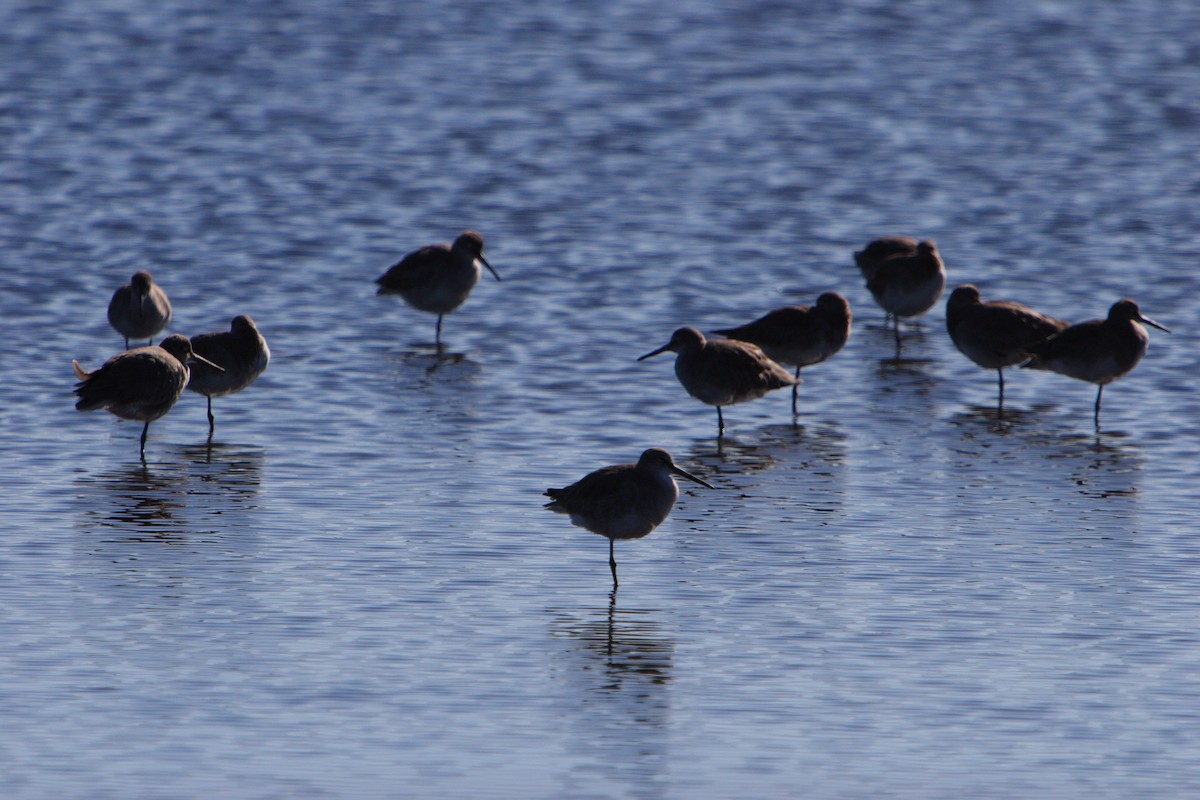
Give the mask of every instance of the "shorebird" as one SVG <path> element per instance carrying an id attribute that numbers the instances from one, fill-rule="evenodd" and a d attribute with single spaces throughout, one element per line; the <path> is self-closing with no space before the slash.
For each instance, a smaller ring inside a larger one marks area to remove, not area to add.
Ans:
<path id="1" fill-rule="evenodd" d="M 1031 359 L 1022 366 L 1050 371 L 1099 385 L 1094 408 L 1094 421 L 1098 430 L 1103 388 L 1132 370 L 1146 353 L 1149 337 L 1141 322 L 1168 333 L 1170 329 L 1142 315 L 1136 302 L 1130 299 L 1122 299 L 1111 306 L 1107 318 L 1091 320 L 1068 327 L 1030 349 Z"/>
<path id="2" fill-rule="evenodd" d="M 194 353 L 187 337 L 174 333 L 157 346 L 137 347 L 114 355 L 96 370 L 88 372 L 75 360 L 71 361 L 78 380 L 73 392 L 81 399 L 75 404 L 78 411 L 106 409 L 120 418 L 145 422 L 140 441 L 140 452 L 143 460 L 149 424 L 165 415 L 180 397 L 189 379 L 189 361 L 207 361 Z M 217 365 L 206 362 L 219 369 Z"/>
<path id="3" fill-rule="evenodd" d="M 212 411 L 212 398 L 238 392 L 250 385 L 267 368 L 270 358 L 269 347 L 250 316 L 240 315 L 232 319 L 230 331 L 215 331 L 192 337 L 190 341 L 194 353 L 222 366 L 223 370 L 217 370 L 200 361 L 191 370 L 187 388 L 206 396 L 210 442 L 215 428 L 215 420 Z"/>
<path id="4" fill-rule="evenodd" d="M 1028 360 L 1031 349 L 1044 340 L 1068 327 L 1069 323 L 1043 314 L 1019 303 L 1008 301 L 981 302 L 979 290 L 973 284 L 964 284 L 954 289 L 946 305 L 946 320 L 948 332 L 957 349 L 980 367 L 997 370 L 998 380 L 998 406 L 1002 408 L 1004 399 L 1004 381 L 1003 368 L 1020 364 Z"/>
<path id="5" fill-rule="evenodd" d="M 667 351 L 676 352 L 675 372 L 679 381 L 691 396 L 718 409 L 718 436 L 724 433 L 724 421 L 721 407 L 761 397 L 771 390 L 794 385 L 800 381 L 773 361 L 757 346 L 734 340 L 707 340 L 701 332 L 692 327 L 684 327 L 676 330 L 667 344 L 636 359 L 641 361 Z"/>
<path id="6" fill-rule="evenodd" d="M 893 319 L 897 346 L 900 342 L 899 324 L 900 317 L 916 317 L 928 311 L 940 297 L 945 286 L 946 276 L 944 264 L 934 243 L 928 240 L 923 240 L 917 244 L 915 253 L 908 255 L 896 255 L 880 260 L 868 270 L 864 269 L 867 287 L 876 301 Z"/>
<path id="7" fill-rule="evenodd" d="M 845 297 L 835 291 L 820 294 L 814 306 L 789 306 L 776 309 L 754 321 L 738 327 L 716 330 L 720 335 L 756 345 L 773 361 L 795 367 L 792 401 L 793 414 L 797 414 L 797 390 L 801 368 L 822 362 L 839 351 L 845 344 L 850 333 L 852 316 L 850 307 Z"/>
<path id="8" fill-rule="evenodd" d="M 481 262 L 499 282 L 501 278 L 481 254 L 484 245 L 482 235 L 472 229 L 461 233 L 452 244 L 438 244 L 426 246 L 407 255 L 376 280 L 379 287 L 377 295 L 398 294 L 411 306 L 419 310 L 438 314 L 435 342 L 439 345 L 443 316 L 462 305 L 481 276 Z"/>
<path id="9" fill-rule="evenodd" d="M 572 524 L 608 538 L 610 542 L 610 566 L 614 588 L 618 585 L 614 546 L 615 540 L 643 538 L 665 520 L 678 498 L 678 488 L 672 475 L 678 475 L 710 489 L 712 485 L 676 466 L 667 450 L 653 448 L 643 451 L 637 463 L 607 466 L 590 473 L 580 480 L 564 488 L 547 490 L 544 495 L 553 499 L 543 506 L 557 513 L 569 514 Z"/>
<path id="10" fill-rule="evenodd" d="M 150 273 L 140 269 L 132 277 L 130 282 L 117 289 L 111 298 L 107 313 L 110 325 L 125 338 L 125 349 L 129 348 L 130 339 L 151 339 L 163 330 L 170 321 L 172 313 L 171 305 L 165 292 L 154 282 Z"/>

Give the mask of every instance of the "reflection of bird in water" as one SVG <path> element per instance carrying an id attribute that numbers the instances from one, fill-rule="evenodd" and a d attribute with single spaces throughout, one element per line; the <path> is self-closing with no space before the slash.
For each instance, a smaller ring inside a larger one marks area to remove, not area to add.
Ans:
<path id="1" fill-rule="evenodd" d="M 726 456 L 726 465 L 749 471 L 759 471 L 784 459 L 776 457 L 786 454 L 789 466 L 794 465 L 796 456 L 805 461 L 814 459 L 823 463 L 834 464 L 842 462 L 846 456 L 845 446 L 846 436 L 836 426 L 800 425 L 770 425 L 759 428 L 758 439 L 753 446 L 747 447 Z"/>
<path id="2" fill-rule="evenodd" d="M 482 255 L 483 237 L 477 231 L 467 230 L 458 236 L 452 245 L 444 243 L 426 246 L 405 256 L 375 281 L 379 286 L 377 294 L 399 294 L 412 308 L 438 314 L 435 341 L 439 346 L 443 315 L 453 311 L 463 304 L 483 273 L 479 265 L 483 264 L 499 282 L 500 277 Z"/>
<path id="3" fill-rule="evenodd" d="M 107 313 L 110 325 L 125 338 L 125 349 L 129 348 L 129 339 L 151 339 L 164 329 L 171 319 L 172 309 L 166 294 L 154 281 L 149 271 L 141 270 L 133 275 L 130 282 L 117 289 L 111 298 Z"/>
<path id="4" fill-rule="evenodd" d="M 93 476 L 81 477 L 78 494 L 83 500 L 83 514 L 90 522 L 129 533 L 139 541 L 163 541 L 165 537 L 180 532 L 181 521 L 176 515 L 185 508 L 187 495 L 187 475 L 174 471 L 152 471 L 143 463 L 138 466 Z"/>
<path id="5" fill-rule="evenodd" d="M 1008 301 L 982 302 L 977 288 L 969 283 L 955 288 L 946 305 L 946 320 L 948 332 L 957 349 L 980 367 L 997 370 L 998 379 L 998 407 L 1003 407 L 1004 395 L 1003 367 L 1021 364 L 1028 360 L 1030 351 L 1035 345 L 1068 326 L 1067 322 L 1045 315 L 1019 303 Z"/>
<path id="6" fill-rule="evenodd" d="M 905 358 L 898 351 L 894 357 L 879 359 L 875 366 L 875 373 L 881 380 L 880 387 L 889 394 L 906 387 L 916 389 L 922 394 L 927 394 L 935 382 L 935 376 L 930 371 L 931 366 L 935 364 L 935 360 L 928 358 Z"/>
<path id="7" fill-rule="evenodd" d="M 188 362 L 204 359 L 194 354 L 188 337 L 173 333 L 158 346 L 140 347 L 118 353 L 93 372 L 86 372 L 77 361 L 71 361 L 78 380 L 74 392 L 80 398 L 75 407 L 82 412 L 105 408 L 119 418 L 145 422 L 140 441 L 140 452 L 143 459 L 149 424 L 165 415 L 178 400 L 189 380 Z"/>
<path id="8" fill-rule="evenodd" d="M 850 333 L 852 314 L 846 298 L 837 292 L 827 292 L 820 295 L 814 306 L 789 306 L 776 309 L 746 325 L 717 330 L 722 336 L 756 345 L 773 361 L 795 367 L 792 401 L 793 414 L 797 414 L 797 388 L 802 368 L 822 362 L 839 351 L 845 344 Z"/>
<path id="9" fill-rule="evenodd" d="M 249 315 L 239 315 L 232 320 L 229 331 L 218 331 L 202 334 L 191 338 L 191 345 L 196 354 L 222 366 L 222 370 L 214 369 L 201 361 L 192 367 L 187 388 L 206 396 L 210 441 L 214 432 L 215 422 L 212 410 L 212 398 L 238 392 L 250 385 L 267 368 L 270 358 L 270 351 L 264 338 Z"/>
<path id="10" fill-rule="evenodd" d="M 618 583 L 614 544 L 616 539 L 635 539 L 644 537 L 665 520 L 678 498 L 678 488 L 672 476 L 678 475 L 711 489 L 710 484 L 676 466 L 668 452 L 656 447 L 643 452 L 637 463 L 608 466 L 595 471 L 565 488 L 547 490 L 544 494 L 553 499 L 543 507 L 556 512 L 568 514 L 573 524 L 608 538 L 610 542 L 610 567 L 615 588 Z"/>
<path id="11" fill-rule="evenodd" d="M 718 434 L 724 433 L 722 406 L 729 405 L 761 397 L 771 390 L 794 385 L 799 380 L 770 359 L 758 346 L 734 340 L 708 340 L 696 328 L 684 327 L 676 330 L 666 345 L 640 357 L 638 362 L 670 350 L 677 353 L 675 368 L 677 378 L 691 396 L 718 409 Z"/>
<path id="12" fill-rule="evenodd" d="M 863 254 L 870 250 L 875 243 L 854 255 L 866 279 L 867 287 L 876 301 L 893 319 L 897 347 L 900 341 L 899 323 L 901 317 L 914 317 L 923 314 L 933 306 L 941 295 L 945 285 L 946 275 L 944 264 L 935 244 L 927 239 L 916 244 L 915 252 L 907 253 L 901 251 L 886 257 L 863 258 Z M 904 239 L 897 237 L 894 242 L 905 243 Z M 879 248 L 883 253 L 887 248 Z"/>
<path id="13" fill-rule="evenodd" d="M 621 681 L 626 678 L 637 678 L 639 683 L 649 682 L 658 685 L 664 685 L 670 680 L 674 645 L 647 611 L 621 610 L 616 607 L 616 590 L 609 595 L 609 603 L 606 616 L 600 619 L 598 610 L 593 620 L 577 621 L 565 617 L 562 621 L 565 632 L 569 637 L 582 643 L 586 651 L 602 658 L 609 682 L 603 688 L 613 690 L 621 688 Z"/>
<path id="14" fill-rule="evenodd" d="M 978 429 L 982 429 L 997 434 L 1005 435 L 1018 431 L 1042 418 L 1036 411 L 1011 408 L 1006 409 L 995 406 L 971 405 L 960 410 L 950 418 L 950 424 L 962 430 L 965 435 L 973 437 Z"/>
<path id="15" fill-rule="evenodd" d="M 236 500 L 244 500 L 257 495 L 261 487 L 263 465 L 265 460 L 265 451 L 251 447 L 232 447 L 209 441 L 203 445 L 184 447 L 183 452 L 191 466 L 190 474 L 202 484 L 201 490 L 196 493 Z"/>
<path id="16" fill-rule="evenodd" d="M 128 541 L 179 542 L 193 535 L 203 537 L 216 530 L 239 531 L 254 528 L 255 522 L 248 516 L 261 489 L 265 450 L 251 447 L 232 448 L 219 444 L 202 444 L 180 448 L 183 459 L 172 459 L 152 466 L 145 463 L 96 474 L 80 474 L 76 494 L 80 511 L 80 523 L 85 529 L 111 528 L 124 535 L 115 538 Z M 117 540 L 106 534 L 102 541 Z M 238 536 L 245 544 L 253 539 Z"/>
<path id="17" fill-rule="evenodd" d="M 772 437 L 761 428 L 752 441 L 743 441 L 735 437 L 721 437 L 712 442 L 697 441 L 687 456 L 687 462 L 704 466 L 706 474 L 715 475 L 721 473 L 745 476 L 766 471 L 777 464 L 777 460 L 769 451 L 771 442 L 763 443 Z M 796 433 L 799 426 L 789 423 L 777 426 Z M 779 437 L 775 437 L 774 441 L 779 441 Z"/>
<path id="18" fill-rule="evenodd" d="M 1032 358 L 1024 367 L 1047 370 L 1099 385 L 1094 408 L 1094 422 L 1098 429 L 1103 388 L 1132 370 L 1145 354 L 1150 337 L 1140 323 L 1145 323 L 1170 334 L 1165 326 L 1142 315 L 1136 302 L 1130 299 L 1122 299 L 1111 307 L 1106 319 L 1096 319 L 1070 326 L 1031 348 Z"/>
<path id="19" fill-rule="evenodd" d="M 586 776 L 592 795 L 649 798 L 660 797 L 658 789 L 672 783 L 664 770 L 675 761 L 669 757 L 676 716 L 671 708 L 675 642 L 668 626 L 662 625 L 662 611 L 615 608 L 615 590 L 609 593 L 607 609 L 598 602 L 593 607 L 550 610 L 549 625 L 552 690 L 546 697 L 560 723 L 559 747 L 571 756 Z"/>

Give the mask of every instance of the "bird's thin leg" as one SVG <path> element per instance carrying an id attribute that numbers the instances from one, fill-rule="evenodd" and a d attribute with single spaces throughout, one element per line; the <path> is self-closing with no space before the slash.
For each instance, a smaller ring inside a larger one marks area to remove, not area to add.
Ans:
<path id="1" fill-rule="evenodd" d="M 718 433 L 719 437 L 723 435 L 725 428 L 722 411 L 720 406 L 717 406 L 718 418 Z"/>
<path id="2" fill-rule="evenodd" d="M 144 451 L 148 433 L 149 422 L 146 422 L 143 429 L 140 439 L 140 455 L 143 462 L 145 461 L 145 456 Z"/>
<path id="3" fill-rule="evenodd" d="M 901 338 L 899 326 L 899 315 L 893 315 L 894 327 L 894 334 L 897 351 L 899 351 L 901 344 Z"/>
<path id="4" fill-rule="evenodd" d="M 1002 368 L 997 368 L 998 378 L 998 413 L 1002 414 L 1004 402 L 1004 390 L 1005 386 Z"/>
<path id="5" fill-rule="evenodd" d="M 128 337 L 124 337 L 124 349 L 127 350 L 129 349 L 129 342 Z"/>
<path id="6" fill-rule="evenodd" d="M 211 396 L 207 396 L 207 400 L 208 404 L 207 409 L 207 415 L 209 426 L 208 440 L 210 443 L 214 435 L 215 425 L 215 420 L 212 411 L 212 400 Z"/>
<path id="7" fill-rule="evenodd" d="M 610 539 L 610 557 L 609 564 L 613 579 L 614 588 L 618 586 L 619 584 L 617 576 L 617 564 L 615 560 L 614 544 L 616 540 Z"/>
<path id="8" fill-rule="evenodd" d="M 796 380 L 792 388 L 792 412 L 794 418 L 798 415 L 797 406 L 798 386 L 800 375 L 800 367 L 796 367 L 794 376 Z"/>
<path id="9" fill-rule="evenodd" d="M 439 314 L 437 319 L 435 340 L 435 344 L 440 346 L 441 342 L 441 334 L 443 314 Z"/>
<path id="10" fill-rule="evenodd" d="M 1094 410 L 1094 423 L 1097 430 L 1099 430 L 1099 416 L 1101 408 L 1101 399 L 1104 386 L 1099 384 Z"/>

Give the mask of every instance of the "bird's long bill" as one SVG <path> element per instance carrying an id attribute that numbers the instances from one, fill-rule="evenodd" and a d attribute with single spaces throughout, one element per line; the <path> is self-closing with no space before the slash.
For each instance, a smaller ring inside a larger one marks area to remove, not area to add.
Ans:
<path id="1" fill-rule="evenodd" d="M 667 351 L 670 349 L 670 344 L 668 344 L 642 356 L 637 359 L 639 362 L 647 359 Z"/>
<path id="2" fill-rule="evenodd" d="M 1165 326 L 1151 319 L 1139 314 L 1139 321 L 1167 333 L 1171 333 L 1171 331 Z"/>
<path id="3" fill-rule="evenodd" d="M 700 478 L 691 474 L 675 465 L 671 465 L 671 471 L 675 474 L 688 479 L 709 489 L 716 489 L 712 485 Z"/>
<path id="4" fill-rule="evenodd" d="M 480 262 L 491 272 L 497 281 L 502 281 L 499 275 L 483 256 L 480 253 L 477 257 Z"/>
<path id="5" fill-rule="evenodd" d="M 222 373 L 226 371 L 223 367 L 198 354 L 193 352 L 190 360 L 198 361 L 216 369 Z"/>

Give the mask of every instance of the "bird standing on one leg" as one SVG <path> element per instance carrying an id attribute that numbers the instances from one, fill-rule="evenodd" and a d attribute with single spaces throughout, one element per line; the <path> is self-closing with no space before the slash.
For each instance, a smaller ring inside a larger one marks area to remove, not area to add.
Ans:
<path id="1" fill-rule="evenodd" d="M 171 305 L 165 292 L 154 282 L 150 273 L 140 269 L 132 277 L 130 282 L 117 289 L 111 298 L 107 313 L 110 325 L 125 338 L 125 349 L 129 348 L 130 339 L 150 339 L 162 331 L 170 321 L 172 313 Z"/>
<path id="2" fill-rule="evenodd" d="M 710 489 L 712 485 L 676 466 L 670 454 L 663 449 L 651 448 L 643 452 L 637 463 L 608 466 L 597 470 L 565 488 L 547 490 L 544 494 L 553 499 L 543 506 L 555 512 L 568 514 L 573 524 L 608 538 L 610 542 L 610 566 L 614 588 L 618 586 L 617 567 L 614 548 L 615 539 L 641 539 L 665 520 L 678 498 L 678 488 L 672 475 L 678 475 Z"/>
<path id="3" fill-rule="evenodd" d="M 192 337 L 191 342 L 194 353 L 208 360 L 222 365 L 223 370 L 217 370 L 202 362 L 196 363 L 191 369 L 187 388 L 206 396 L 210 442 L 215 431 L 215 420 L 212 411 L 212 398 L 238 392 L 250 385 L 269 365 L 270 351 L 265 339 L 249 315 L 239 315 L 232 320 L 229 331 L 215 331 Z"/>
<path id="4" fill-rule="evenodd" d="M 410 305 L 419 310 L 438 314 L 435 342 L 440 348 L 442 317 L 463 304 L 482 274 L 480 262 L 500 281 L 500 277 L 482 255 L 484 243 L 481 234 L 473 230 L 466 230 L 451 244 L 430 245 L 408 254 L 375 281 L 379 286 L 377 295 L 398 294 Z"/>
<path id="5" fill-rule="evenodd" d="M 761 397 L 771 390 L 794 385 L 800 381 L 771 359 L 757 346 L 734 340 L 707 340 L 700 331 L 690 327 L 684 327 L 676 330 L 667 344 L 636 359 L 641 361 L 667 351 L 676 352 L 675 372 L 679 381 L 690 395 L 707 404 L 716 406 L 718 414 L 718 435 L 724 434 L 724 423 L 721 407 Z"/>
<path id="6" fill-rule="evenodd" d="M 137 347 L 114 355 L 95 371 L 87 372 L 76 360 L 71 361 L 79 382 L 73 392 L 80 398 L 75 407 L 81 411 L 106 409 L 120 418 L 145 422 L 139 443 L 142 461 L 150 423 L 164 416 L 175 404 L 188 382 L 190 376 L 188 363 L 194 360 L 206 361 L 193 353 L 190 342 L 186 336 L 172 334 L 158 346 Z M 208 362 L 210 366 L 221 369 L 218 365 Z"/>
<path id="7" fill-rule="evenodd" d="M 1094 422 L 1098 431 L 1102 392 L 1105 386 L 1131 371 L 1143 357 L 1148 347 L 1149 337 L 1141 322 L 1168 333 L 1170 329 L 1142 315 L 1136 302 L 1130 299 L 1123 299 L 1112 305 L 1106 319 L 1096 319 L 1070 326 L 1030 349 L 1031 359 L 1023 367 L 1047 370 L 1099 385 L 1094 407 Z"/>
<path id="8" fill-rule="evenodd" d="M 1028 360 L 1031 349 L 1049 337 L 1068 327 L 1069 323 L 1043 314 L 1019 303 L 1008 301 L 981 302 L 979 290 L 973 284 L 964 284 L 954 289 L 946 305 L 946 320 L 948 332 L 957 349 L 980 367 L 997 370 L 998 379 L 998 408 L 1002 409 L 1004 401 L 1004 367 L 1018 365 Z"/>
<path id="9" fill-rule="evenodd" d="M 792 387 L 792 413 L 797 414 L 797 391 L 801 368 L 822 362 L 839 351 L 845 344 L 850 333 L 852 317 L 849 302 L 837 291 L 820 294 L 814 306 L 789 306 L 776 309 L 754 321 L 738 327 L 716 330 L 722 336 L 756 345 L 771 359 L 779 363 L 794 366 L 796 383 Z"/>

